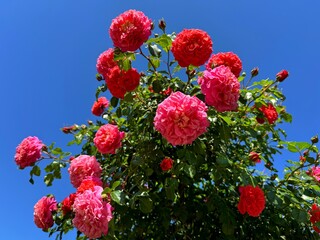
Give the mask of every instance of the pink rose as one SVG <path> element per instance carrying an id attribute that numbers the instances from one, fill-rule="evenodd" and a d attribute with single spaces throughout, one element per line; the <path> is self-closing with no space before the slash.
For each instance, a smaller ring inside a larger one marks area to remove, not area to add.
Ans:
<path id="1" fill-rule="evenodd" d="M 97 116 L 101 116 L 101 115 L 104 111 L 109 105 L 109 101 L 104 97 L 100 97 L 97 101 L 95 101 L 93 105 L 91 110 L 94 115 Z"/>
<path id="2" fill-rule="evenodd" d="M 108 232 L 108 224 L 113 217 L 112 212 L 112 206 L 108 203 L 103 200 L 101 195 L 103 188 L 99 186 L 95 186 L 94 189 L 89 189 L 80 194 L 76 197 L 73 205 L 73 209 L 75 216 L 73 220 L 73 224 L 77 229 L 83 233 L 90 239 L 95 239 L 107 234 Z"/>
<path id="3" fill-rule="evenodd" d="M 104 78 L 105 80 L 108 76 L 109 72 L 113 67 L 117 66 L 117 62 L 114 59 L 114 52 L 113 48 L 111 48 L 107 50 L 100 54 L 97 60 L 96 66 L 98 73 L 102 75 Z"/>
<path id="4" fill-rule="evenodd" d="M 212 69 L 203 71 L 203 76 L 198 79 L 198 82 L 201 87 L 201 91 L 205 96 L 205 101 L 209 106 L 213 106 L 218 112 L 231 111 L 236 110 L 238 106 L 237 102 L 239 98 L 240 94 L 239 89 L 240 91 L 240 84 L 238 80 L 228 67 L 222 65 Z"/>
<path id="5" fill-rule="evenodd" d="M 57 203 L 54 197 L 51 196 L 49 197 L 44 196 L 35 204 L 34 209 L 34 221 L 37 227 L 42 229 L 45 231 L 49 228 L 53 226 L 54 223 L 52 215 L 52 212 L 57 210 Z"/>
<path id="6" fill-rule="evenodd" d="M 125 137 L 125 133 L 124 132 L 120 132 L 117 126 L 115 125 L 110 124 L 106 124 L 106 125 L 101 126 L 97 132 L 96 132 L 94 140 L 94 143 L 100 153 L 105 154 L 109 153 L 114 154 L 115 154 L 116 150 L 121 147 L 121 142 L 124 137 Z"/>
<path id="7" fill-rule="evenodd" d="M 95 177 L 100 178 L 102 171 L 102 169 L 99 163 L 94 156 L 82 155 L 81 155 L 71 161 L 70 166 L 68 169 L 69 175 L 70 173 L 70 178 L 72 185 L 76 188 L 80 186 L 81 182 L 85 179 L 90 176 L 94 176 Z"/>
<path id="8" fill-rule="evenodd" d="M 122 70 L 117 66 L 110 70 L 108 77 L 106 80 L 106 83 L 111 94 L 115 97 L 123 99 L 126 92 L 129 92 L 135 90 L 139 85 L 140 79 L 140 75 L 136 69 L 132 68 L 126 71 Z"/>
<path id="9" fill-rule="evenodd" d="M 197 97 L 186 95 L 180 92 L 173 93 L 161 103 L 158 106 L 154 120 L 154 125 L 156 130 L 160 132 L 165 139 L 173 145 L 183 145 L 190 144 L 202 134 L 206 132 L 209 125 L 209 122 L 207 118 L 207 108 L 205 104 L 200 100 Z"/>
<path id="10" fill-rule="evenodd" d="M 242 63 L 240 59 L 237 55 L 232 52 L 219 52 L 221 53 L 214 54 L 211 56 L 206 66 L 207 70 L 211 69 L 215 68 L 215 67 L 223 65 L 230 68 L 231 72 L 237 77 L 239 77 L 240 74 L 242 69 Z"/>
<path id="11" fill-rule="evenodd" d="M 128 10 L 117 17 L 113 19 L 109 31 L 110 36 L 114 44 L 114 46 L 120 48 L 122 52 L 130 51 L 134 51 L 138 49 L 144 42 L 148 40 L 148 39 L 151 34 L 151 27 L 152 22 L 149 18 L 145 16 L 143 12 L 134 10 Z"/>
<path id="12" fill-rule="evenodd" d="M 28 166 L 29 166 L 33 165 L 36 161 L 40 159 L 41 155 L 41 151 L 44 144 L 36 137 L 32 137 L 30 136 L 26 138 L 17 146 L 15 156 L 15 161 L 18 166 L 22 169 Z"/>
<path id="13" fill-rule="evenodd" d="M 172 43 L 172 48 L 171 50 L 174 56 L 178 63 L 182 67 L 186 67 L 190 65 L 196 66 L 200 66 L 204 64 L 209 58 L 212 52 L 212 41 L 209 35 L 205 31 L 197 29 L 185 29 L 177 35 L 175 39 Z"/>
<path id="14" fill-rule="evenodd" d="M 312 170 L 307 171 L 307 174 L 313 177 L 316 181 L 320 182 L 320 167 L 318 166 L 314 166 L 310 169 Z"/>

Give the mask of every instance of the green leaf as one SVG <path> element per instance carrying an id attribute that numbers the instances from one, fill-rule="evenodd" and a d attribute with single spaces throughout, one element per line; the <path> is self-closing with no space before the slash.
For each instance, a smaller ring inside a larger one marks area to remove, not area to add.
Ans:
<path id="1" fill-rule="evenodd" d="M 148 49 L 150 53 L 153 57 L 157 57 L 157 58 L 161 57 L 161 51 L 158 47 L 157 45 L 153 44 L 149 44 L 148 47 Z"/>
<path id="2" fill-rule="evenodd" d="M 50 173 L 48 174 L 44 177 L 44 181 L 47 186 L 51 186 L 54 179 L 54 175 Z"/>
<path id="3" fill-rule="evenodd" d="M 118 187 L 121 183 L 121 181 L 115 181 L 112 185 L 112 187 L 110 188 L 114 189 Z"/>
<path id="4" fill-rule="evenodd" d="M 36 165 L 32 168 L 32 169 L 30 173 L 31 174 L 35 175 L 36 176 L 40 176 L 41 172 L 40 167 Z"/>
<path id="5" fill-rule="evenodd" d="M 183 169 L 186 174 L 191 178 L 195 178 L 194 177 L 196 173 L 196 170 L 194 166 L 192 165 L 185 164 L 184 168 Z"/>
<path id="6" fill-rule="evenodd" d="M 304 210 L 302 210 L 295 208 L 292 210 L 292 214 L 295 219 L 300 222 L 307 222 L 308 218 L 308 215 L 306 211 Z"/>
<path id="7" fill-rule="evenodd" d="M 154 92 L 159 93 L 161 90 L 162 92 L 162 85 L 160 81 L 158 80 L 156 80 L 152 82 L 152 88 Z"/>
<path id="8" fill-rule="evenodd" d="M 151 198 L 147 197 L 141 197 L 139 200 L 139 206 L 140 210 L 144 213 L 150 213 L 152 211 L 153 207 L 153 202 Z"/>
<path id="9" fill-rule="evenodd" d="M 112 107 L 114 107 L 114 108 L 118 105 L 119 99 L 115 97 L 112 97 L 110 101 Z"/>
<path id="10" fill-rule="evenodd" d="M 110 193 L 111 199 L 120 205 L 123 205 L 124 204 L 125 196 L 123 192 L 124 191 L 119 190 L 115 190 L 117 191 L 114 191 Z"/>
<path id="11" fill-rule="evenodd" d="M 221 154 L 220 153 L 217 157 L 217 163 L 222 166 L 224 167 L 229 166 L 231 162 L 229 160 L 225 155 Z"/>

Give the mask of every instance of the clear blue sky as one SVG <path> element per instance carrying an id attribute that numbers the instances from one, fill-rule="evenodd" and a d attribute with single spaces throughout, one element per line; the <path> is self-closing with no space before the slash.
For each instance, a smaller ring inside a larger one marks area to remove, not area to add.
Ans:
<path id="1" fill-rule="evenodd" d="M 97 56 L 103 51 L 112 46 L 108 33 L 108 29 L 113 18 L 130 8 L 140 10 L 157 23 L 158 19 L 164 17 L 167 22 L 168 30 L 178 32 L 185 28 L 198 28 L 207 31 L 213 40 L 215 53 L 222 51 L 233 51 L 242 59 L 244 69 L 248 74 L 253 67 L 260 67 L 259 78 L 274 77 L 279 70 L 288 69 L 291 76 L 280 85 L 288 98 L 285 103 L 289 112 L 293 114 L 294 119 L 292 125 L 285 125 L 289 140 L 309 141 L 310 137 L 319 133 L 319 118 L 320 114 L 319 97 L 320 81 L 319 77 L 320 61 L 320 19 L 319 14 L 320 2 L 314 1 L 271 0 L 267 1 L 248 0 L 244 1 L 218 0 L 176 1 L 128 0 L 117 1 L 105 0 L 68 0 L 1 0 L 0 5 L 0 104 L 2 111 L 0 122 L 0 137 L 1 141 L 0 156 L 1 162 L 0 175 L 2 191 L 0 200 L 1 216 L 0 221 L 1 239 L 13 239 L 36 240 L 48 239 L 47 234 L 36 228 L 33 222 L 33 206 L 44 194 L 53 193 L 59 202 L 73 190 L 65 173 L 63 180 L 55 182 L 53 187 L 47 189 L 40 178 L 36 178 L 36 185 L 28 184 L 29 170 L 19 171 L 13 160 L 16 146 L 27 136 L 37 136 L 47 144 L 55 141 L 59 146 L 64 147 L 70 138 L 59 131 L 61 127 L 79 123 L 84 123 L 89 119 L 95 119 L 91 114 L 90 108 L 94 100 L 94 92 L 99 83 L 95 79 L 95 66 Z M 286 155 L 276 157 L 282 164 L 286 159 Z M 74 235 L 70 235 L 67 239 L 74 239 Z M 142 66 L 134 66 L 141 70 Z"/>

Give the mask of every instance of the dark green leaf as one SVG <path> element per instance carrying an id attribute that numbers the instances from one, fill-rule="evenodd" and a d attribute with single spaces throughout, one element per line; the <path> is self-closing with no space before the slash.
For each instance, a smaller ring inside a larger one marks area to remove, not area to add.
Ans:
<path id="1" fill-rule="evenodd" d="M 112 107 L 114 107 L 114 108 L 118 105 L 119 99 L 115 97 L 112 97 L 110 101 Z"/>
<path id="2" fill-rule="evenodd" d="M 151 198 L 147 197 L 141 197 L 139 200 L 139 204 L 140 210 L 144 213 L 150 213 L 152 211 L 153 207 L 153 203 Z"/>

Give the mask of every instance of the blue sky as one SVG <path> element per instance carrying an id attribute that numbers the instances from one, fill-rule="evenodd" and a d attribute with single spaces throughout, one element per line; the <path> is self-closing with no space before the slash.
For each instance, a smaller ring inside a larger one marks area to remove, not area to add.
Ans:
<path id="1" fill-rule="evenodd" d="M 260 67 L 259 78 L 273 78 L 278 71 L 286 68 L 291 74 L 281 85 L 287 98 L 285 103 L 287 109 L 293 116 L 293 124 L 283 126 L 288 134 L 288 140 L 307 141 L 314 135 L 319 133 L 319 122 L 320 110 L 318 97 L 320 86 L 318 72 L 320 68 L 320 18 L 318 12 L 320 8 L 320 2 L 312 1 L 307 2 L 283 0 L 255 1 L 256 0 L 238 1 L 227 0 L 223 1 L 212 0 L 182 1 L 121 0 L 123 1 L 99 0 L 90 1 L 86 0 L 69 1 L 61 0 L 1 0 L 0 5 L 0 105 L 3 113 L 0 119 L 0 134 L 1 140 L 0 157 L 2 164 L 0 168 L 0 175 L 2 190 L 0 205 L 2 215 L 0 222 L 3 239 L 22 239 L 29 240 L 48 239 L 47 234 L 36 228 L 33 222 L 33 206 L 44 194 L 53 193 L 59 202 L 73 190 L 65 173 L 63 180 L 55 182 L 53 187 L 46 188 L 41 178 L 37 178 L 35 186 L 28 183 L 29 170 L 19 171 L 13 160 L 16 146 L 27 136 L 37 136 L 47 144 L 53 142 L 67 150 L 65 145 L 71 138 L 58 130 L 62 127 L 76 123 L 81 124 L 90 119 L 95 120 L 90 111 L 94 98 L 94 94 L 98 83 L 95 79 L 96 70 L 95 66 L 97 56 L 112 45 L 108 32 L 112 18 L 129 9 L 141 10 L 150 18 L 156 22 L 163 17 L 167 22 L 167 30 L 178 32 L 185 28 L 198 28 L 209 32 L 214 44 L 213 48 L 215 53 L 222 51 L 234 51 L 243 61 L 243 71 L 249 73 L 252 68 Z M 276 158 L 280 165 L 289 156 L 283 155 Z M 75 239 L 73 234 L 64 239 Z M 135 66 L 139 70 L 143 70 L 141 66 Z"/>

